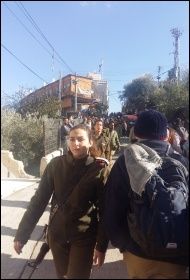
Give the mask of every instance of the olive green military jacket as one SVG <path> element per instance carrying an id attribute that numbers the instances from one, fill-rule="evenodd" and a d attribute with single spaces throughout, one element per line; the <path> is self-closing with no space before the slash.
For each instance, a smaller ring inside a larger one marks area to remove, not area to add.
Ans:
<path id="1" fill-rule="evenodd" d="M 111 130 L 113 131 L 109 131 L 110 139 L 110 149 L 111 151 L 115 151 L 119 149 L 121 145 L 120 144 L 120 143 L 117 131 L 115 130 Z"/>
<path id="2" fill-rule="evenodd" d="M 109 167 L 104 167 L 95 162 L 93 157 L 87 157 L 83 159 L 75 160 L 69 152 L 67 155 L 59 156 L 51 160 L 51 161 L 47 166 L 42 176 L 39 186 L 31 200 L 27 209 L 20 223 L 14 240 L 20 241 L 21 243 L 26 244 L 29 239 L 31 234 L 40 218 L 45 210 L 52 195 L 51 210 L 53 209 L 56 203 L 60 204 L 59 208 L 50 224 L 48 233 L 49 237 L 54 239 L 62 244 L 69 242 L 72 242 L 81 238 L 96 237 L 96 249 L 102 252 L 106 251 L 108 244 L 108 240 L 104 232 L 101 221 L 104 209 L 104 203 L 105 191 L 104 186 L 106 182 L 109 171 Z M 61 200 L 68 188 L 74 184 L 75 186 L 64 204 Z"/>

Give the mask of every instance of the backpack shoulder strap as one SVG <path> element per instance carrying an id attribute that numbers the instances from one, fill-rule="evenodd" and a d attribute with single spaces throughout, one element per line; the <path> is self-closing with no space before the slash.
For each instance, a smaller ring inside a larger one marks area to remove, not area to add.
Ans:
<path id="1" fill-rule="evenodd" d="M 189 173 L 187 169 L 180 161 L 169 156 L 169 150 L 171 145 L 169 144 L 171 143 L 168 143 L 165 153 L 161 154 L 159 154 L 161 157 L 163 161 L 164 162 L 168 162 L 168 164 L 172 164 L 171 163 L 176 166 L 183 170 L 183 171 L 186 177 L 187 176 L 188 176 Z"/>

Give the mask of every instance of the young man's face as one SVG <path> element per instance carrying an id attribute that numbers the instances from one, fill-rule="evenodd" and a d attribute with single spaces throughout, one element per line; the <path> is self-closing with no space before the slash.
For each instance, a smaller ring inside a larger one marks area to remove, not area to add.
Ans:
<path id="1" fill-rule="evenodd" d="M 98 123 L 97 121 L 94 127 L 95 132 L 99 134 L 101 133 L 103 129 L 103 125 L 102 121 L 98 121 Z"/>
<path id="2" fill-rule="evenodd" d="M 114 128 L 114 123 L 110 123 L 109 126 L 109 128 L 113 130 Z"/>
<path id="3" fill-rule="evenodd" d="M 63 124 L 68 124 L 68 119 L 64 119 L 63 122 Z"/>

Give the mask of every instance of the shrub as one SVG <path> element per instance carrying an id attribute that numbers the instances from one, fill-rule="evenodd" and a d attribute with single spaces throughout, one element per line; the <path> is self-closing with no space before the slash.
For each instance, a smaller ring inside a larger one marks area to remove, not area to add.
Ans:
<path id="1" fill-rule="evenodd" d="M 24 118 L 18 113 L 12 109 L 1 109 L 1 149 L 8 150 L 12 152 L 15 159 L 23 161 L 25 167 L 35 162 L 40 160 L 43 155 L 43 121 L 48 117 L 44 116 L 40 118 L 35 114 L 31 114 L 33 115 L 27 114 Z"/>

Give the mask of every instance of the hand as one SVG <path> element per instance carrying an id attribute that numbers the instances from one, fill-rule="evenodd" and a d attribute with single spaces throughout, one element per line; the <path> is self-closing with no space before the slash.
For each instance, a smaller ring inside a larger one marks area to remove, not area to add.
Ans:
<path id="1" fill-rule="evenodd" d="M 93 260 L 93 265 L 98 268 L 99 268 L 103 265 L 105 258 L 105 253 L 103 253 L 97 250 L 95 250 Z"/>
<path id="2" fill-rule="evenodd" d="M 22 249 L 24 245 L 25 244 L 21 244 L 19 241 L 15 241 L 14 244 L 14 249 L 19 256 L 21 252 L 22 254 Z"/>

